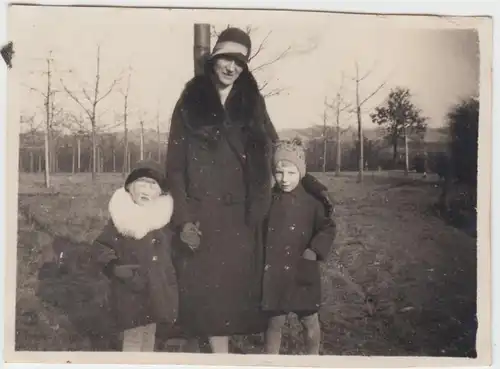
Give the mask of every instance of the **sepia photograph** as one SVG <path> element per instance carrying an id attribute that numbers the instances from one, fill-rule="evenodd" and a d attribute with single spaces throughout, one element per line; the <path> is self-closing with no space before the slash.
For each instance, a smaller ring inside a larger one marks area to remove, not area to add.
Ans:
<path id="1" fill-rule="evenodd" d="M 7 71 L 8 184 L 8 244 L 6 250 L 5 360 L 12 362 L 75 363 L 216 363 L 260 363 L 290 366 L 337 365 L 350 358 L 361 358 L 363 364 L 389 367 L 409 357 L 426 364 L 483 365 L 491 361 L 490 248 L 492 19 L 487 17 L 447 17 L 270 10 L 200 9 L 10 4 L 7 13 L 7 43 L 2 46 L 3 66 Z"/>

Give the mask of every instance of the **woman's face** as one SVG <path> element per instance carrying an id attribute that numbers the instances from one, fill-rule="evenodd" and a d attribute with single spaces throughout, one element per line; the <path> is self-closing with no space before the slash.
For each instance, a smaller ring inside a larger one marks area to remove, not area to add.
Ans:
<path id="1" fill-rule="evenodd" d="M 219 83 L 224 86 L 229 86 L 233 85 L 242 72 L 244 67 L 241 63 L 230 57 L 222 55 L 222 56 L 216 58 L 214 65 L 214 73 L 217 78 Z"/>

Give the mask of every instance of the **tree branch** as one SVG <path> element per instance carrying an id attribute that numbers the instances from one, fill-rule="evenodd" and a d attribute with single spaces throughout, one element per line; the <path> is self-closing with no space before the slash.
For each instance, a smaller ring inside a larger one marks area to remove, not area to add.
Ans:
<path id="1" fill-rule="evenodd" d="M 61 85 L 62 83 L 63 88 L 70 97 L 73 100 L 80 106 L 89 117 L 91 119 L 92 119 L 92 115 L 90 110 L 86 108 L 80 100 L 66 87 L 62 79 L 60 79 Z"/>
<path id="2" fill-rule="evenodd" d="M 98 103 L 109 95 L 113 90 L 115 86 L 118 82 L 120 79 L 120 77 L 119 77 L 114 80 L 106 93 L 96 100 L 96 103 Z"/>
<path id="3" fill-rule="evenodd" d="M 252 72 L 256 72 L 263 69 L 264 68 L 269 66 L 284 58 L 290 51 L 291 50 L 291 46 L 290 46 L 286 49 L 274 59 L 273 59 L 270 61 L 264 63 L 252 69 Z"/>
<path id="4" fill-rule="evenodd" d="M 269 31 L 269 32 L 263 40 L 262 40 L 257 49 L 249 58 L 249 62 L 250 62 L 256 57 L 265 49 L 265 45 L 268 39 L 272 32 L 273 31 Z M 246 32 L 249 34 L 250 34 L 250 32 Z"/>
<path id="5" fill-rule="evenodd" d="M 365 103 L 377 93 L 385 86 L 387 82 L 386 81 L 381 84 L 368 96 L 360 102 L 359 106 L 362 107 L 364 103 Z"/>

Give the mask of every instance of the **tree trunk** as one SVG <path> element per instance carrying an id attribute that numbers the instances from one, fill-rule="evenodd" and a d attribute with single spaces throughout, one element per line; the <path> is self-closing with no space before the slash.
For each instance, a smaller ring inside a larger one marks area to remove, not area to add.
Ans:
<path id="1" fill-rule="evenodd" d="M 74 143 L 73 141 L 72 150 L 72 172 L 73 176 L 75 173 L 75 169 L 76 165 L 75 166 L 76 159 Z"/>
<path id="2" fill-rule="evenodd" d="M 99 173 L 101 168 L 100 169 L 101 159 L 101 152 L 100 147 L 97 147 L 97 168 L 96 172 Z"/>
<path id="3" fill-rule="evenodd" d="M 40 155 L 42 154 L 38 155 L 38 172 L 42 172 L 42 155 Z"/>
<path id="4" fill-rule="evenodd" d="M 144 130 L 143 121 L 141 121 L 140 124 L 140 160 L 144 160 Z"/>
<path id="5" fill-rule="evenodd" d="M 405 152 L 405 176 L 408 176 L 409 174 L 409 160 L 408 143 L 408 139 L 407 130 L 405 126 L 404 130 L 404 134 Z"/>
<path id="6" fill-rule="evenodd" d="M 113 147 L 112 153 L 112 157 L 113 173 L 117 172 L 116 171 L 116 155 L 115 150 Z"/>
<path id="7" fill-rule="evenodd" d="M 337 114 L 336 121 L 337 125 L 336 130 L 336 147 L 337 151 L 336 160 L 336 176 L 340 176 L 341 168 L 341 142 L 340 125 L 339 112 L 339 108 L 337 108 Z"/>
<path id="8" fill-rule="evenodd" d="M 94 120 L 92 123 L 92 170 L 91 168 L 92 174 L 92 181 L 95 181 L 96 177 L 97 163 L 97 158 L 96 133 L 96 125 Z"/>
<path id="9" fill-rule="evenodd" d="M 47 119 L 45 133 L 45 184 L 48 189 L 50 186 L 50 169 L 49 150 L 50 150 L 49 143 L 49 128 L 50 130 L 49 111 L 47 107 Z"/>
<path id="10" fill-rule="evenodd" d="M 358 165 L 359 167 L 358 182 L 361 183 L 363 182 L 364 162 L 364 141 L 362 124 L 361 111 L 359 105 L 357 109 L 358 129 L 359 153 L 359 161 Z"/>
<path id="11" fill-rule="evenodd" d="M 397 162 L 398 148 L 398 143 L 397 138 L 393 138 L 393 143 L 392 141 L 393 149 L 393 169 L 396 169 L 397 165 L 396 166 Z"/>
<path id="12" fill-rule="evenodd" d="M 161 162 L 161 140 L 160 131 L 159 116 L 157 116 L 157 153 L 157 159 L 160 164 Z"/>
<path id="13" fill-rule="evenodd" d="M 81 171 L 81 140 L 79 136 L 77 138 L 77 172 L 80 173 Z"/>
<path id="14" fill-rule="evenodd" d="M 128 173 L 129 162 L 130 158 L 128 150 L 128 132 L 126 124 L 126 116 L 125 114 L 124 126 L 125 124 L 124 131 L 124 156 L 123 161 L 122 176 L 125 177 L 125 174 Z"/>
<path id="15" fill-rule="evenodd" d="M 29 156 L 30 160 L 30 164 L 29 168 L 31 174 L 32 173 L 34 172 L 34 156 L 32 151 L 30 149 Z"/>

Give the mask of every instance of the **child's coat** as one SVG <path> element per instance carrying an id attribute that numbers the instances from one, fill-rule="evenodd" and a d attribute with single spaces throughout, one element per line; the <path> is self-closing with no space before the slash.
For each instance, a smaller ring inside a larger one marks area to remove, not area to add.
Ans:
<path id="1" fill-rule="evenodd" d="M 173 210 L 173 200 L 169 194 L 163 195 L 145 206 L 136 205 L 125 188 L 120 188 L 114 194 L 109 204 L 111 219 L 93 245 L 98 255 L 98 261 L 103 267 L 103 271 L 111 281 L 111 297 L 116 319 L 119 329 L 123 330 L 154 323 L 174 323 L 177 318 L 178 308 L 178 293 L 176 276 L 171 256 L 171 245 L 172 233 L 167 226 L 170 221 Z M 110 264 L 123 265 L 138 264 L 139 268 L 133 284 L 131 280 L 122 280 L 113 275 Z"/>
<path id="2" fill-rule="evenodd" d="M 263 293 L 262 306 L 264 310 L 274 312 L 278 314 L 290 312 L 317 312 L 321 303 L 321 284 L 319 262 L 326 259 L 332 246 L 336 231 L 335 223 L 328 215 L 324 205 L 305 191 L 301 184 L 290 193 L 284 193 L 276 189 L 273 194 L 273 199 L 268 218 L 265 237 L 265 263 L 263 281 Z M 305 260 L 302 255 L 306 248 L 312 249 L 318 255 L 318 261 Z"/>

